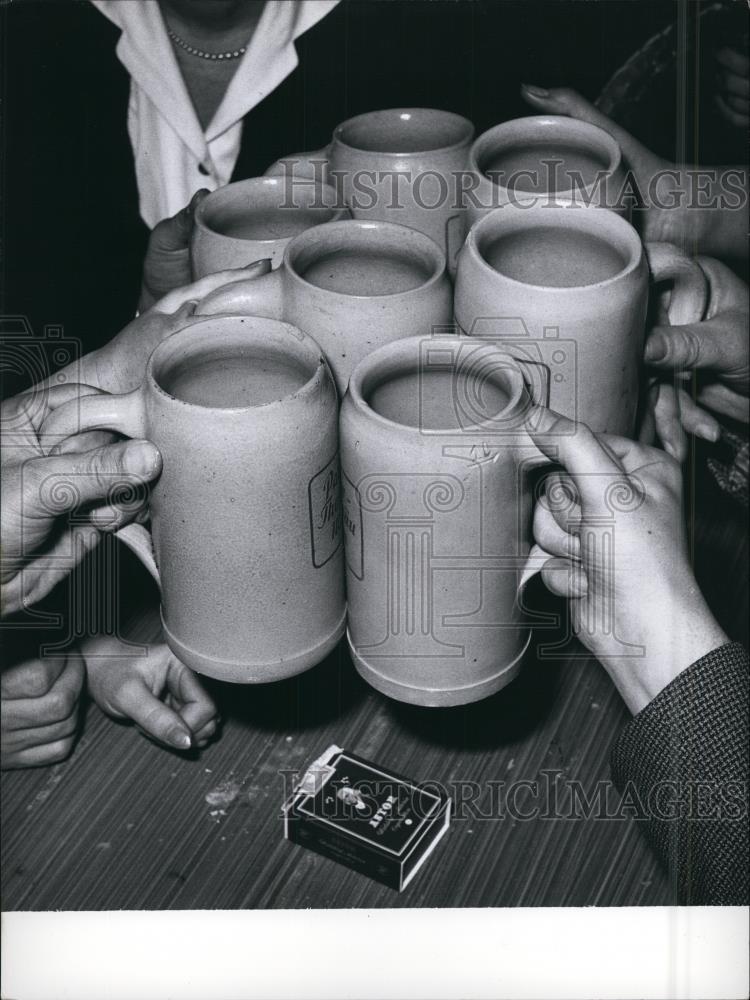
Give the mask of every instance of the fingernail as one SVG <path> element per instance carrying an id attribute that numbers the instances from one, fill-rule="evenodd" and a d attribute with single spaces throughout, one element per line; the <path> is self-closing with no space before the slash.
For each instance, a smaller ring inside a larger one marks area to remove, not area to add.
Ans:
<path id="1" fill-rule="evenodd" d="M 659 334 L 652 334 L 645 344 L 645 360 L 648 362 L 657 362 L 663 360 L 667 354 L 667 345 L 663 336 Z"/>
<path id="2" fill-rule="evenodd" d="M 179 749 L 190 749 L 192 742 L 190 735 L 182 729 L 174 726 L 167 735 L 167 741 L 173 746 Z"/>
<path id="3" fill-rule="evenodd" d="M 106 508 L 102 510 L 93 510 L 90 515 L 91 522 L 101 529 L 115 529 L 120 523 L 122 517 L 121 512 L 111 508 Z"/>
<path id="4" fill-rule="evenodd" d="M 719 437 L 719 430 L 715 425 L 706 423 L 700 423 L 696 428 L 696 434 L 703 439 L 712 442 L 718 441 Z"/>
<path id="5" fill-rule="evenodd" d="M 150 478 L 155 474 L 159 467 L 160 461 L 160 454 L 154 445 L 148 441 L 132 441 L 126 446 L 125 461 L 128 471 Z"/>
<path id="6" fill-rule="evenodd" d="M 529 94 L 536 97 L 545 98 L 550 96 L 549 90 L 538 86 L 524 83 L 522 86 Z"/>
<path id="7" fill-rule="evenodd" d="M 186 214 L 191 215 L 206 195 L 210 193 L 209 189 L 203 188 L 195 192 L 185 209 Z"/>

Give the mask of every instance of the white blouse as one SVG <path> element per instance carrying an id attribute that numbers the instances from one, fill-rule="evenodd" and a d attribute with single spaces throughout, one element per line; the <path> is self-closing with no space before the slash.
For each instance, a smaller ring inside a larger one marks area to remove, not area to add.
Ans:
<path id="1" fill-rule="evenodd" d="M 294 41 L 326 15 L 340 0 L 269 0 L 215 116 L 204 133 L 196 115 L 165 28 L 157 0 L 92 0 L 93 4 L 123 31 L 115 51 L 131 77 L 127 126 L 135 160 L 141 217 L 149 227 L 182 209 L 199 188 L 216 189 L 229 181 L 239 153 L 244 115 L 273 91 L 299 64 Z"/>

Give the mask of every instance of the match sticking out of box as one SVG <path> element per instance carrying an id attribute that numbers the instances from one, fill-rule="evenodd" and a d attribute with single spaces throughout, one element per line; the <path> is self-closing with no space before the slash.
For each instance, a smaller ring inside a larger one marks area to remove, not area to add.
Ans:
<path id="1" fill-rule="evenodd" d="M 296 785 L 293 793 L 284 806 L 286 838 L 400 891 L 408 886 L 449 827 L 451 800 L 441 786 L 420 785 L 333 745 L 313 762 Z"/>

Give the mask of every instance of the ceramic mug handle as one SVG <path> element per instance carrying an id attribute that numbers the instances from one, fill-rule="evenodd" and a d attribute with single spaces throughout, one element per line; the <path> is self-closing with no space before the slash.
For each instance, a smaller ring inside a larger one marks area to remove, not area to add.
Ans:
<path id="1" fill-rule="evenodd" d="M 69 437 L 88 430 L 111 430 L 132 438 L 146 438 L 143 388 L 139 388 L 127 394 L 100 394 L 81 397 L 64 404 L 53 411 L 44 423 L 41 430 L 42 436 L 53 435 L 59 438 Z M 151 535 L 143 525 L 132 523 L 114 533 L 139 558 L 155 581 L 160 585 L 160 578 L 154 555 Z"/>
<path id="2" fill-rule="evenodd" d="M 235 281 L 219 287 L 202 299 L 195 311 L 195 315 L 205 315 L 222 314 L 259 316 L 283 321 L 282 280 L 283 268 L 278 268 L 256 277 Z"/>
<path id="3" fill-rule="evenodd" d="M 673 280 L 673 288 L 666 311 L 668 320 L 671 325 L 683 325 L 702 321 L 708 305 L 709 287 L 705 274 L 698 264 L 679 248 L 670 243 L 648 242 L 644 246 L 652 278 L 656 282 L 667 280 Z"/>
<path id="4" fill-rule="evenodd" d="M 549 560 L 550 556 L 534 542 L 531 546 L 516 589 L 516 595 L 519 600 L 521 595 L 531 578 L 541 571 L 545 563 Z M 554 466 L 559 464 L 556 460 L 545 455 L 529 437 L 529 441 L 536 453 L 525 462 L 528 468 L 533 469 Z"/>
<path id="5" fill-rule="evenodd" d="M 300 152 L 287 155 L 277 160 L 266 169 L 263 176 L 287 176 L 291 173 L 292 179 L 301 181 L 318 180 L 327 183 L 330 155 L 330 145 L 317 150 Z"/>

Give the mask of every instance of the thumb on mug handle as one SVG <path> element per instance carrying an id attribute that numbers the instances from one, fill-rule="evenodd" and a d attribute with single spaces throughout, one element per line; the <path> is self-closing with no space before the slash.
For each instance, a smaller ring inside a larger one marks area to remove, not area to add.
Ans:
<path id="1" fill-rule="evenodd" d="M 59 406 L 48 415 L 42 424 L 39 435 L 46 449 L 64 439 L 90 430 L 111 430 L 135 439 L 146 437 L 142 388 L 123 394 L 104 393 L 91 395 L 80 395 Z"/>

